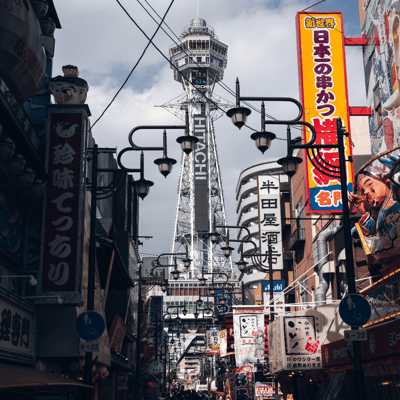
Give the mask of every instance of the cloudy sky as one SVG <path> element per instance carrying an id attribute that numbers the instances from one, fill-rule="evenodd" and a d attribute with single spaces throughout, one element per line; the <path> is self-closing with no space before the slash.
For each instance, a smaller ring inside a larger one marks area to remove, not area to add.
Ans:
<path id="1" fill-rule="evenodd" d="M 228 63 L 223 82 L 234 90 L 236 77 L 240 79 L 242 96 L 286 96 L 299 98 L 295 22 L 296 13 L 314 4 L 318 0 L 174 0 L 165 21 L 177 37 L 197 14 L 214 28 L 219 40 L 228 45 Z M 62 75 L 61 66 L 68 64 L 78 65 L 81 76 L 90 86 L 87 102 L 92 113 L 91 124 L 97 120 L 138 60 L 148 41 L 115 0 L 54 0 L 62 28 L 55 33 L 56 43 L 53 76 Z M 108 110 L 93 128 L 93 136 L 100 147 L 116 147 L 120 150 L 128 145 L 128 133 L 135 126 L 147 124 L 181 124 L 180 120 L 156 105 L 164 104 L 183 93 L 182 86 L 173 80 L 173 72 L 165 58 L 151 45 L 124 88 Z M 180 148 L 175 140 L 179 131 L 169 131 L 168 155 L 178 160 L 173 171 L 165 180 L 152 161 L 162 155 L 150 152 L 145 155 L 145 177 L 155 182 L 148 196 L 140 205 L 140 235 L 154 236 L 140 248 L 142 255 L 157 254 L 171 250 L 180 168 Z M 227 117 L 222 117 L 214 123 L 225 198 L 228 224 L 236 225 L 235 202 L 235 189 L 240 171 L 252 163 L 284 155 L 286 146 L 284 141 L 273 141 L 272 148 L 263 155 L 258 151 L 250 137 L 251 131 L 244 127 L 240 132 Z M 158 26 L 142 7 L 145 7 L 159 21 L 149 5 L 162 17 L 172 0 L 119 0 L 141 28 L 151 37 Z M 365 106 L 365 92 L 361 50 L 353 47 L 346 50 L 350 101 L 351 106 Z M 346 37 L 360 37 L 358 6 L 357 0 L 326 0 L 309 11 L 343 11 L 344 31 Z M 161 146 L 161 131 L 144 132 L 136 136 L 138 145 Z M 160 29 L 153 41 L 166 57 L 172 40 Z M 278 108 L 269 105 L 266 111 L 276 118 L 287 119 L 292 109 Z M 233 103 L 235 98 L 217 84 L 214 93 Z M 260 124 L 259 114 L 252 113 L 247 124 L 259 130 Z M 139 163 L 139 154 L 134 154 L 129 165 L 136 168 Z M 285 132 L 275 130 L 281 138 Z M 174 37 L 165 25 L 170 36 Z"/>

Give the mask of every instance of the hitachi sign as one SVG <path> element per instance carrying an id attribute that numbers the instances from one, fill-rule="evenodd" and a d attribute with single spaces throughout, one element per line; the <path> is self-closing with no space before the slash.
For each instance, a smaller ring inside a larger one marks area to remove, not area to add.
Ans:
<path id="1" fill-rule="evenodd" d="M 196 145 L 194 156 L 194 170 L 195 180 L 207 180 L 207 157 L 206 134 L 206 117 L 199 116 L 194 118 L 194 135 L 200 140 Z"/>
<path id="2" fill-rule="evenodd" d="M 194 185 L 195 203 L 194 207 L 195 215 L 195 230 L 198 232 L 209 232 L 209 209 L 208 186 L 208 142 L 207 119 L 204 111 L 202 108 L 202 113 L 193 116 L 194 124 L 194 128 L 193 135 L 197 137 L 199 140 L 196 145 L 193 158 L 194 168 Z"/>

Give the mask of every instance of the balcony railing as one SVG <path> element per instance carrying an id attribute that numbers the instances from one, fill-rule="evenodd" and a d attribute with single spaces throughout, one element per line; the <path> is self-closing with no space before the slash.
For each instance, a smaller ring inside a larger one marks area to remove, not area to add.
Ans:
<path id="1" fill-rule="evenodd" d="M 305 229 L 303 228 L 297 228 L 291 235 L 289 239 L 289 250 L 294 251 L 298 250 L 304 246 L 305 240 Z"/>

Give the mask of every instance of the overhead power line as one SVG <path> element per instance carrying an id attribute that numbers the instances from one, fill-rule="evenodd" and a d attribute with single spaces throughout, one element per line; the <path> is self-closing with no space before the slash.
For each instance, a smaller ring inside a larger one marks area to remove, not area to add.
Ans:
<path id="1" fill-rule="evenodd" d="M 148 48 L 149 47 L 152 40 L 156 35 L 160 28 L 163 22 L 171 7 L 175 0 L 172 0 L 164 15 L 161 20 L 160 24 L 158 24 L 157 28 L 149 42 L 146 46 L 142 53 L 140 57 L 134 66 L 121 86 L 110 102 L 99 117 L 97 119 L 91 127 L 92 129 L 96 124 L 102 117 L 114 101 L 123 88 L 138 65 L 142 59 Z"/>

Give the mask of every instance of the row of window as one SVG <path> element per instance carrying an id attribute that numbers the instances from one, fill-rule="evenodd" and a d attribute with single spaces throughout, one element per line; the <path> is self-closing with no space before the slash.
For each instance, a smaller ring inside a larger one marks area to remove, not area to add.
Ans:
<path id="1" fill-rule="evenodd" d="M 210 64 L 210 57 L 204 56 L 199 56 L 197 57 L 186 57 L 175 61 L 175 67 L 179 67 L 186 64 Z M 223 68 L 223 61 L 216 58 L 211 57 L 211 64 L 212 64 L 220 68 Z"/>
<path id="2" fill-rule="evenodd" d="M 191 50 L 209 50 L 210 48 L 210 41 L 208 40 L 189 40 L 189 42 L 186 42 L 171 49 L 171 54 L 174 55 L 180 52 L 187 50 L 188 47 L 190 51 Z M 211 49 L 216 52 L 224 56 L 227 54 L 227 48 L 224 47 L 214 42 L 211 42 Z"/>

